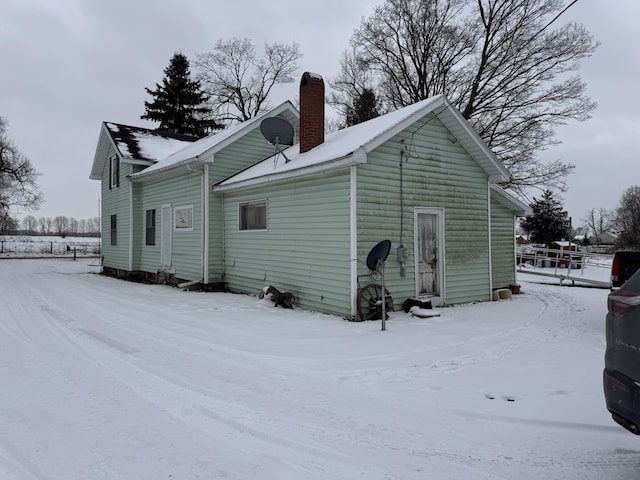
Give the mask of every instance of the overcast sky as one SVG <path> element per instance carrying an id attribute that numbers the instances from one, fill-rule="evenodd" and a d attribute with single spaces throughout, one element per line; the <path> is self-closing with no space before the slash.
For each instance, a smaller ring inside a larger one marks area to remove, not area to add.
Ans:
<path id="1" fill-rule="evenodd" d="M 297 42 L 301 47 L 300 73 L 311 70 L 329 79 L 338 73 L 340 57 L 362 16 L 368 16 L 382 0 L 325 0 L 321 2 L 293 0 L 175 0 L 0 0 L 0 115 L 9 121 L 9 135 L 41 174 L 40 183 L 46 201 L 34 217 L 63 215 L 80 219 L 98 216 L 99 182 L 89 178 L 102 120 L 151 128 L 158 126 L 139 119 L 150 96 L 143 89 L 162 81 L 163 71 L 174 52 L 180 51 L 190 58 L 211 50 L 218 38 L 249 37 L 259 46 L 266 42 Z M 576 227 L 589 208 L 615 208 L 625 187 L 640 185 L 640 86 L 640 59 L 637 21 L 640 17 L 640 0 L 581 0 L 569 10 L 564 19 L 582 22 L 602 44 L 591 59 L 584 60 L 581 76 L 588 84 L 588 94 L 600 105 L 591 120 L 560 128 L 557 135 L 563 144 L 543 154 L 546 159 L 560 159 L 576 164 L 576 172 L 569 178 L 569 190 L 562 197 Z M 298 82 L 278 92 L 272 103 L 297 97 Z M 21 219 L 27 212 L 14 212 Z"/>

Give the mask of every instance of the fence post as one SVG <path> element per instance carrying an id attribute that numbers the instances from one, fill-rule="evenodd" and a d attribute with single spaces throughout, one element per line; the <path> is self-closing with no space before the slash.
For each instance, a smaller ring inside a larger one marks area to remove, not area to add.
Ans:
<path id="1" fill-rule="evenodd" d="M 51 240 L 50 245 L 50 254 L 53 254 L 53 243 Z"/>

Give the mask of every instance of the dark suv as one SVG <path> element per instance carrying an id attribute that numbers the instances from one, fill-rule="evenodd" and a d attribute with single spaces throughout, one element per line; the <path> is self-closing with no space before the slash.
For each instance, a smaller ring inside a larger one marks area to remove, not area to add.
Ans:
<path id="1" fill-rule="evenodd" d="M 608 311 L 606 318 L 606 341 L 605 368 L 603 374 L 604 390 L 607 408 L 615 421 L 633 433 L 640 436 L 640 270 L 638 270 L 618 289 L 614 290 L 609 294 L 607 303 Z"/>
<path id="2" fill-rule="evenodd" d="M 640 267 L 640 252 L 636 251 L 616 251 L 613 259 L 611 273 L 611 281 L 612 287 L 617 288 L 626 282 Z"/>

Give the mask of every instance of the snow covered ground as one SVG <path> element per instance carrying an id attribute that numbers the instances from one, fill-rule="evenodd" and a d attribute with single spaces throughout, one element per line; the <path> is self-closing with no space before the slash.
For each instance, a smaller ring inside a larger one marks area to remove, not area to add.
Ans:
<path id="1" fill-rule="evenodd" d="M 14 258 L 21 257 L 64 256 L 73 256 L 75 250 L 77 255 L 88 256 L 97 256 L 100 251 L 100 237 L 52 236 L 5 235 L 0 235 L 0 258 L 5 257 L 10 257 Z"/>
<path id="2" fill-rule="evenodd" d="M 334 316 L 276 308 L 268 301 L 245 295 L 187 292 L 165 286 L 136 284 L 97 275 L 96 260 L 2 260 L 0 269 L 0 479 L 136 479 L 511 479 L 637 479 L 640 475 L 640 440 L 613 423 L 605 409 L 601 383 L 607 290 L 557 285 L 552 279 L 519 273 L 523 294 L 506 301 L 442 308 L 440 317 L 421 319 L 394 312 L 383 333 L 379 322 L 351 323 Z"/>

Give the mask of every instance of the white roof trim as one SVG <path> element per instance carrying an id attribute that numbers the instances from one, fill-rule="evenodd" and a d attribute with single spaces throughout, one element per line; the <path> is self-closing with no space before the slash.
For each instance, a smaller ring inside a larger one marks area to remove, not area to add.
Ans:
<path id="1" fill-rule="evenodd" d="M 290 150 L 291 162 L 281 167 L 282 178 L 292 178 L 310 171 L 309 164 L 331 168 L 331 161 L 337 161 L 358 150 L 362 150 L 365 159 L 361 163 L 366 163 L 366 154 L 401 132 L 418 120 L 432 113 L 443 123 L 461 145 L 486 173 L 491 183 L 504 182 L 510 180 L 510 174 L 475 131 L 455 108 L 450 103 L 444 95 L 438 95 L 401 109 L 352 127 L 335 132 L 325 138 L 325 142 L 302 154 L 294 147 Z M 243 185 L 250 180 L 253 185 L 258 185 L 263 177 L 267 183 L 276 174 L 267 173 L 259 166 L 266 162 L 270 161 L 271 157 L 226 179 L 215 187 L 221 190 L 237 185 Z M 302 162 L 307 164 L 298 169 L 292 167 L 297 162 Z"/>
<path id="2" fill-rule="evenodd" d="M 324 162 L 282 172 L 278 172 L 235 182 L 229 182 L 225 181 L 212 187 L 213 191 L 220 192 L 259 185 L 271 184 L 280 181 L 292 179 L 304 175 L 309 175 L 328 172 L 346 168 L 359 164 L 366 163 L 366 152 L 362 147 L 355 152 L 341 158 L 328 160 Z"/>
<path id="3" fill-rule="evenodd" d="M 276 107 L 256 117 L 204 138 L 196 141 L 173 153 L 159 160 L 154 166 L 132 175 L 131 178 L 136 179 L 143 177 L 154 175 L 160 172 L 180 167 L 190 163 L 213 163 L 215 154 L 243 136 L 265 118 L 287 112 L 299 118 L 299 114 L 291 102 L 287 100 Z"/>
<path id="4" fill-rule="evenodd" d="M 497 185 L 490 185 L 491 197 L 514 212 L 517 216 L 529 216 L 533 213 L 530 207 Z"/>
<path id="5" fill-rule="evenodd" d="M 102 122 L 100 132 L 98 144 L 96 146 L 96 151 L 94 155 L 94 160 L 92 166 L 91 173 L 89 178 L 93 180 L 102 180 L 102 170 L 104 166 L 102 151 L 103 145 L 103 139 L 106 138 L 110 145 L 112 145 L 121 161 L 122 159 L 120 153 L 113 142 L 108 132 L 105 122 Z M 104 152 L 104 156 L 106 157 L 106 152 Z M 100 159 L 98 158 L 100 155 Z"/>

